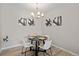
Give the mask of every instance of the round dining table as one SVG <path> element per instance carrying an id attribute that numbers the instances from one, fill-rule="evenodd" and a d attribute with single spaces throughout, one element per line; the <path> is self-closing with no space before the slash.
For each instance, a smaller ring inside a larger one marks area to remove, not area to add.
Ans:
<path id="1" fill-rule="evenodd" d="M 32 36 L 34 35 L 30 36 L 27 38 L 32 41 L 31 42 L 32 45 L 35 40 L 35 49 L 33 49 L 30 47 L 31 52 L 32 51 L 35 51 L 35 56 L 38 56 L 38 52 L 40 51 L 38 46 L 40 45 L 40 41 L 44 42 L 42 43 L 45 44 L 45 40 L 47 40 L 47 37 L 43 35 L 36 35 Z"/>

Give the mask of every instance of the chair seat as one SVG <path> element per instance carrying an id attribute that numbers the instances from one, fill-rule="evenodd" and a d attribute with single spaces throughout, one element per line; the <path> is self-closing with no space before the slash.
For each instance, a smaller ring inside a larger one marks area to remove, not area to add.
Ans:
<path id="1" fill-rule="evenodd" d="M 26 45 L 22 45 L 26 48 L 27 47 L 31 47 L 35 45 L 28 43 L 24 44 Z"/>
<path id="2" fill-rule="evenodd" d="M 46 50 L 49 49 L 43 46 L 39 46 L 39 48 Z"/>
<path id="3" fill-rule="evenodd" d="M 52 40 L 46 40 L 44 45 L 43 46 L 39 46 L 39 48 L 41 48 L 45 50 L 49 49 L 51 46 Z"/>

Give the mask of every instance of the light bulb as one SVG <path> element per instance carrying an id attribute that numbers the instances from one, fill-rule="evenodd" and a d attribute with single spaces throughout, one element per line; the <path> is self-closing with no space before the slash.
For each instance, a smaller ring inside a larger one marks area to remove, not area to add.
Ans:
<path id="1" fill-rule="evenodd" d="M 34 13 L 32 12 L 31 13 L 31 14 L 34 18 Z"/>
<path id="2" fill-rule="evenodd" d="M 40 12 L 38 10 L 37 15 L 40 15 Z"/>
<path id="3" fill-rule="evenodd" d="M 43 17 L 44 15 L 42 12 L 41 16 Z"/>
<path id="4" fill-rule="evenodd" d="M 37 17 L 40 18 L 39 14 Z"/>

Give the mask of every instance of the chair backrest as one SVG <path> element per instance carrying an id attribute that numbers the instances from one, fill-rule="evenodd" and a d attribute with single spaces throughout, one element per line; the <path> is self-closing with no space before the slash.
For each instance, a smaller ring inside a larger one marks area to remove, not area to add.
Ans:
<path id="1" fill-rule="evenodd" d="M 47 37 L 47 40 L 50 40 L 50 37 L 48 35 L 44 35 Z"/>
<path id="2" fill-rule="evenodd" d="M 25 38 L 21 40 L 23 41 L 22 42 L 23 46 L 25 46 L 29 44 L 31 44 L 30 40 L 26 38 Z"/>
<path id="3" fill-rule="evenodd" d="M 46 40 L 44 45 L 44 49 L 49 49 L 50 48 L 52 44 L 52 40 Z"/>

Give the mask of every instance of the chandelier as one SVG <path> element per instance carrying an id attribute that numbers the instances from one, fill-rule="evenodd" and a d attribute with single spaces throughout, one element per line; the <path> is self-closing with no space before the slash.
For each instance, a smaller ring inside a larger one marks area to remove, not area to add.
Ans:
<path id="1" fill-rule="evenodd" d="M 38 19 L 41 18 L 45 17 L 44 16 L 44 13 L 39 11 L 38 4 L 37 2 L 36 5 L 35 12 L 31 12 L 31 16 Z"/>

